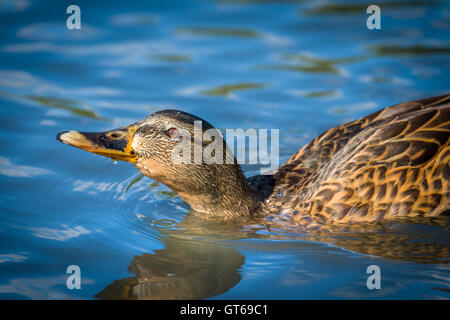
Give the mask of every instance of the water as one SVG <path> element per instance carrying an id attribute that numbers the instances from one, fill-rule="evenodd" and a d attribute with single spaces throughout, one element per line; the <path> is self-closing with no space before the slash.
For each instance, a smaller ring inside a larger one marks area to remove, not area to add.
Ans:
<path id="1" fill-rule="evenodd" d="M 102 131 L 131 123 L 157 110 L 168 108 L 180 109 L 204 118 L 219 128 L 280 128 L 280 161 L 284 161 L 303 145 L 328 128 L 357 118 L 388 105 L 424 97 L 448 93 L 450 64 L 450 9 L 447 1 L 379 1 L 382 11 L 382 30 L 368 30 L 365 26 L 367 6 L 341 0 L 333 6 L 317 1 L 163 1 L 145 2 L 77 1 L 82 13 L 82 30 L 66 30 L 66 4 L 47 1 L 2 1 L 0 5 L 0 143 L 0 298 L 36 299 L 111 298 L 202 298 L 225 299 L 258 298 L 285 299 L 313 298 L 336 299 L 423 299 L 450 298 L 449 231 L 445 221 L 411 221 L 307 232 L 263 225 L 224 225 L 206 221 L 190 214 L 188 206 L 168 188 L 139 174 L 131 164 L 120 162 L 114 165 L 107 159 L 61 144 L 55 140 L 55 133 L 64 130 Z M 382 290 L 367 290 L 367 266 L 377 264 L 382 272 Z M 82 290 L 67 290 L 68 265 L 79 265 L 82 273 Z M 247 176 L 257 173 L 251 168 L 245 168 Z"/>

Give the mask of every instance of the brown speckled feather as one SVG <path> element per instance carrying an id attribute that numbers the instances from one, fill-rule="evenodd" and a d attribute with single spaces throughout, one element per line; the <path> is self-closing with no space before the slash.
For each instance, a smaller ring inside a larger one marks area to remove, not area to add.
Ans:
<path id="1" fill-rule="evenodd" d="M 324 221 L 371 221 L 402 216 L 418 217 L 443 215 L 450 213 L 450 94 L 392 106 L 360 119 L 329 130 L 316 138 L 291 157 L 269 181 L 273 187 L 265 202 L 269 212 L 285 213 L 301 223 L 312 218 Z M 253 185 L 258 184 L 254 178 Z"/>

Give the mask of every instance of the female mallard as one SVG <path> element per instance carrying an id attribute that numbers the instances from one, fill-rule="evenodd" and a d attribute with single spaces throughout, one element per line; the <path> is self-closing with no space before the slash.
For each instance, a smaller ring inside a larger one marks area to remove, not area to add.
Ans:
<path id="1" fill-rule="evenodd" d="M 176 192 L 196 211 L 210 215 L 228 218 L 268 213 L 286 214 L 299 223 L 309 220 L 325 222 L 342 221 L 370 221 L 398 217 L 427 217 L 450 214 L 450 94 L 391 106 L 360 119 L 329 130 L 316 138 L 297 152 L 271 176 L 257 176 L 246 179 L 236 159 L 230 163 L 174 163 L 171 155 L 186 133 L 194 137 L 194 121 L 202 121 L 203 131 L 213 128 L 208 122 L 187 113 L 171 110 L 159 111 L 132 125 L 101 133 L 82 133 L 75 131 L 66 131 L 58 134 L 57 139 L 70 145 L 114 159 L 132 162 L 142 174 L 165 184 Z"/>

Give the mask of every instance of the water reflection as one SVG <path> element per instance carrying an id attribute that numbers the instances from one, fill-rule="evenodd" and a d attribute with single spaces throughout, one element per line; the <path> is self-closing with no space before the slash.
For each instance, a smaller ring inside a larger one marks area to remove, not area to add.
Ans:
<path id="1" fill-rule="evenodd" d="M 151 254 L 145 254 L 133 257 L 128 270 L 136 275 L 125 279 L 116 280 L 95 296 L 98 298 L 105 299 L 200 299 L 215 296 L 225 292 L 240 282 L 241 277 L 237 270 L 244 262 L 244 257 L 231 248 L 221 247 L 206 241 L 185 240 L 181 241 L 175 238 L 170 238 L 164 241 L 166 247 Z"/>
<path id="2" fill-rule="evenodd" d="M 188 62 L 192 61 L 192 57 L 190 55 L 176 54 L 153 54 L 155 55 L 151 55 L 151 59 L 156 61 L 173 62 Z"/>
<path id="3" fill-rule="evenodd" d="M 435 46 L 415 45 L 409 46 L 387 45 L 378 45 L 371 48 L 375 53 L 379 55 L 420 55 L 439 54 L 443 54 L 450 53 L 450 47 L 444 46 Z"/>
<path id="4" fill-rule="evenodd" d="M 165 248 L 133 257 L 128 269 L 134 276 L 116 280 L 95 296 L 101 299 L 200 299 L 213 297 L 227 291 L 237 285 L 241 279 L 240 270 L 246 259 L 239 251 L 239 240 L 248 239 L 256 239 L 289 241 L 286 247 L 294 251 L 298 250 L 307 251 L 315 247 L 317 243 L 324 243 L 351 251 L 355 253 L 368 255 L 375 258 L 422 263 L 448 264 L 450 260 L 450 240 L 448 236 L 449 223 L 446 219 L 426 220 L 408 219 L 404 221 L 379 224 L 364 224 L 323 226 L 317 230 L 305 230 L 298 226 L 281 224 L 265 219 L 253 219 L 236 223 L 207 220 L 192 211 L 179 223 L 174 226 L 171 221 L 164 223 L 158 223 L 159 229 Z M 302 282 L 322 277 L 313 270 L 305 270 L 301 264 L 293 263 L 288 274 L 295 275 L 297 284 L 299 274 Z M 267 251 L 280 249 L 276 246 L 272 248 L 263 248 Z M 292 281 L 286 279 L 288 285 L 293 285 Z M 301 240 L 300 244 L 292 240 Z"/>
<path id="5" fill-rule="evenodd" d="M 330 3 L 322 4 L 308 11 L 309 14 L 316 14 L 320 15 L 325 14 L 358 14 L 365 11 L 370 4 L 371 3 Z M 416 6 L 434 6 L 443 2 L 436 0 L 404 0 L 402 1 L 394 1 L 386 2 L 382 3 L 383 9 L 402 8 L 408 8 Z"/>
<path id="6" fill-rule="evenodd" d="M 75 115 L 79 116 L 86 117 L 98 120 L 105 120 L 105 118 L 98 116 L 96 112 L 78 107 L 82 103 L 74 100 L 58 98 L 51 97 L 33 96 L 28 96 L 29 100 L 35 101 L 39 103 L 43 106 L 51 108 L 66 110 L 70 112 Z"/>
<path id="7" fill-rule="evenodd" d="M 253 38 L 260 38 L 261 36 L 259 33 L 252 30 L 242 29 L 217 28 L 210 27 L 180 27 L 175 30 L 176 34 L 184 35 L 207 36 L 218 37 L 216 36 L 223 37 L 232 37 Z"/>
<path id="8" fill-rule="evenodd" d="M 36 167 L 19 165 L 13 164 L 8 158 L 0 156 L 0 175 L 12 177 L 32 177 L 42 175 L 54 174 L 49 170 Z"/>
<path id="9" fill-rule="evenodd" d="M 238 83 L 240 84 L 225 85 L 217 87 L 212 89 L 206 90 L 203 91 L 203 94 L 207 95 L 228 96 L 234 92 L 235 91 L 239 91 L 253 89 L 265 88 L 266 86 L 265 84 L 251 83 Z"/>
<path id="10" fill-rule="evenodd" d="M 150 25 L 155 23 L 157 19 L 156 19 L 154 15 L 147 13 L 129 13 L 125 14 L 118 14 L 111 17 L 110 20 L 111 24 L 119 26 L 127 26 L 131 27 L 136 26 L 145 26 Z"/>
<path id="11" fill-rule="evenodd" d="M 318 237 L 321 241 L 328 242 L 339 247 L 365 254 L 379 257 L 384 259 L 422 263 L 435 263 L 448 264 L 450 261 L 450 239 L 448 234 L 449 226 L 449 221 L 445 217 L 433 220 L 419 219 L 405 219 L 404 221 L 386 222 L 374 225 L 369 224 L 342 226 L 314 232 L 314 237 Z"/>
<path id="12" fill-rule="evenodd" d="M 342 74 L 345 72 L 337 65 L 348 63 L 352 63 L 362 61 L 366 58 L 364 57 L 349 57 L 345 58 L 329 59 L 321 58 L 305 54 L 283 54 L 280 56 L 280 60 L 288 63 L 279 64 L 275 64 L 264 66 L 256 67 L 259 69 L 264 69 L 283 70 L 299 72 L 312 73 L 323 73 L 338 74 Z"/>
<path id="13" fill-rule="evenodd" d="M 161 234 L 165 248 L 155 250 L 150 254 L 144 254 L 134 257 L 129 266 L 128 270 L 136 275 L 132 277 L 116 280 L 96 295 L 97 298 L 106 299 L 200 299 L 214 296 L 226 292 L 240 282 L 241 278 L 239 271 L 245 260 L 244 256 L 231 247 L 225 246 L 213 240 L 220 234 L 220 226 L 193 215 L 188 215 L 174 227 L 170 221 L 155 221 L 152 225 L 159 225 L 158 229 Z M 239 228 L 228 226 L 225 230 L 225 235 L 221 235 L 222 239 L 234 239 Z"/>

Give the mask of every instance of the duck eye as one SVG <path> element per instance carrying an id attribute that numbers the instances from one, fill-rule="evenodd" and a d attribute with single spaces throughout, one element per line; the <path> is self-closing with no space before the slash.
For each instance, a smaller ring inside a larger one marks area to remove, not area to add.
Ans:
<path id="1" fill-rule="evenodd" d="M 176 139 L 179 135 L 179 133 L 177 129 L 175 128 L 171 128 L 167 130 L 167 135 L 172 139 Z"/>
<path id="2" fill-rule="evenodd" d="M 121 134 L 116 132 L 114 132 L 110 134 L 110 138 L 117 139 L 121 137 Z"/>

